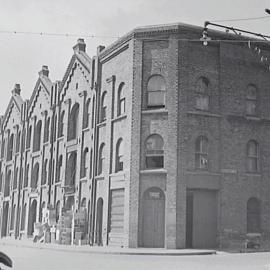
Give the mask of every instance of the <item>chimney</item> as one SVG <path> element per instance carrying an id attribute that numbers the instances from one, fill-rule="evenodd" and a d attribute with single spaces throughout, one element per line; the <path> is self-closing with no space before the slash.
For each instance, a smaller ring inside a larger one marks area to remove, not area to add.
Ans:
<path id="1" fill-rule="evenodd" d="M 17 95 L 15 94 L 20 95 L 21 90 L 20 85 L 21 84 L 15 84 L 14 89 L 12 91 L 12 95 Z"/>
<path id="2" fill-rule="evenodd" d="M 105 48 L 105 46 L 101 45 L 100 44 L 97 48 L 97 54 L 100 54 Z"/>
<path id="3" fill-rule="evenodd" d="M 48 66 L 44 65 L 43 65 L 41 70 L 38 74 L 41 76 L 42 75 L 48 77 L 49 75 L 49 71 Z"/>
<path id="4" fill-rule="evenodd" d="M 77 43 L 73 48 L 75 54 L 77 52 L 78 53 L 82 51 L 85 52 L 86 48 L 86 43 L 85 45 L 84 39 L 79 38 L 77 41 Z"/>

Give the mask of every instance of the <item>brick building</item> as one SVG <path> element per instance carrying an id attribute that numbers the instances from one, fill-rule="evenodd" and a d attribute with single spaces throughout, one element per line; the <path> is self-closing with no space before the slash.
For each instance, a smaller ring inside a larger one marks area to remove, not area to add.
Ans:
<path id="1" fill-rule="evenodd" d="M 5 115 L 1 119 L 1 169 L 0 190 L 1 236 L 27 237 L 33 235 L 34 223 L 42 221 L 42 209 L 55 209 L 57 223 L 64 209 L 85 209 L 87 214 L 87 236 L 91 244 L 137 247 L 195 248 L 226 247 L 240 247 L 248 234 L 260 235 L 262 245 L 267 245 L 270 238 L 270 124 L 269 70 L 261 60 L 260 55 L 269 56 L 270 46 L 254 41 L 251 46 L 248 38 L 215 31 L 209 31 L 211 38 L 224 41 L 211 41 L 206 47 L 201 43 L 202 28 L 183 24 L 138 28 L 130 32 L 108 47 L 98 47 L 96 56 L 91 58 L 86 54 L 84 41 L 79 39 L 62 81 L 50 82 L 48 67 L 43 65 L 30 100 L 22 100 L 20 86 L 16 84 Z M 253 53 L 252 46 L 260 46 L 260 53 Z"/>

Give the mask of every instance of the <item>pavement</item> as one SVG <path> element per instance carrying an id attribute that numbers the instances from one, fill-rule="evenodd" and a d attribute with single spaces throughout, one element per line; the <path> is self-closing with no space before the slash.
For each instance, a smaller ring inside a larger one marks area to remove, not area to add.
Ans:
<path id="1" fill-rule="evenodd" d="M 64 245 L 49 243 L 33 243 L 32 240 L 26 239 L 21 239 L 23 240 L 16 239 L 9 237 L 4 238 L 0 239 L 0 245 L 4 246 L 8 246 L 24 248 L 42 249 L 59 251 L 68 252 L 75 253 L 73 252 L 82 253 L 103 254 L 126 255 L 152 255 L 161 256 L 159 255 L 168 256 L 178 256 L 201 255 L 212 255 L 217 254 L 216 250 L 191 249 L 175 249 L 153 248 L 126 248 L 105 246 L 105 247 L 98 246 L 80 245 L 82 246 L 74 245 Z"/>

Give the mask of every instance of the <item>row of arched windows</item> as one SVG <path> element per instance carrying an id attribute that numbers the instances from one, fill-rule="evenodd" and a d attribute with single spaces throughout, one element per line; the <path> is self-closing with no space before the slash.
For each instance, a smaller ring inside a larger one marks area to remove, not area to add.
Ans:
<path id="1" fill-rule="evenodd" d="M 124 143 L 122 138 L 119 138 L 117 141 L 115 149 L 115 172 L 123 171 L 124 169 Z M 98 159 L 98 175 L 102 175 L 104 173 L 105 163 L 105 143 L 102 143 L 99 148 Z"/>
<path id="2" fill-rule="evenodd" d="M 126 109 L 125 87 L 125 84 L 122 82 L 121 82 L 117 90 L 117 106 L 116 113 L 117 117 L 118 117 L 124 114 Z M 102 122 L 106 121 L 107 117 L 107 108 L 108 106 L 107 93 L 105 90 L 102 94 L 101 98 L 100 115 L 99 119 L 101 123 Z"/>
<path id="3" fill-rule="evenodd" d="M 195 88 L 195 108 L 199 110 L 205 111 L 209 111 L 210 98 L 211 94 L 210 85 L 210 81 L 205 77 L 201 77 L 197 80 Z M 259 111 L 258 110 L 258 91 L 255 85 L 251 84 L 249 84 L 246 89 L 246 98 L 245 96 L 246 102 L 245 100 L 246 108 L 246 115 L 249 116 L 253 116 L 257 115 Z"/>
<path id="4" fill-rule="evenodd" d="M 209 153 L 209 143 L 207 137 L 203 136 L 199 136 L 196 140 L 195 145 L 195 167 L 199 169 L 208 169 Z M 258 172 L 259 170 L 259 145 L 255 140 L 251 140 L 247 143 L 246 150 L 246 166 L 247 172 Z"/>

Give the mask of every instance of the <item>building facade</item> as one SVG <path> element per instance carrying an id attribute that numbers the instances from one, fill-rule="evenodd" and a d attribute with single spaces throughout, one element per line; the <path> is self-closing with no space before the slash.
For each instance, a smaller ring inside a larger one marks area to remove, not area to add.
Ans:
<path id="1" fill-rule="evenodd" d="M 86 227 L 89 244 L 134 247 L 197 248 L 218 248 L 241 247 L 248 234 L 259 235 L 262 246 L 268 246 L 270 238 L 270 166 L 270 97 L 269 93 L 270 75 L 258 54 L 269 57 L 270 46 L 253 41 L 251 45 L 248 38 L 215 31 L 208 31 L 213 40 L 206 46 L 200 41 L 203 28 L 183 24 L 139 28 L 130 32 L 108 47 L 98 46 L 96 55 L 91 58 L 86 53 L 86 45 L 81 38 L 73 48 L 74 52 L 62 81 L 50 82 L 48 68 L 43 65 L 30 100 L 22 100 L 20 85 L 15 85 L 9 105 L 1 121 L 1 157 L 0 202 L 1 236 L 26 237 L 33 235 L 35 223 L 42 222 L 42 209 L 54 209 L 57 223 L 61 220 L 62 213 L 66 208 L 73 211 L 84 209 L 87 214 Z M 251 50 L 251 46 L 261 46 L 259 54 Z"/>

